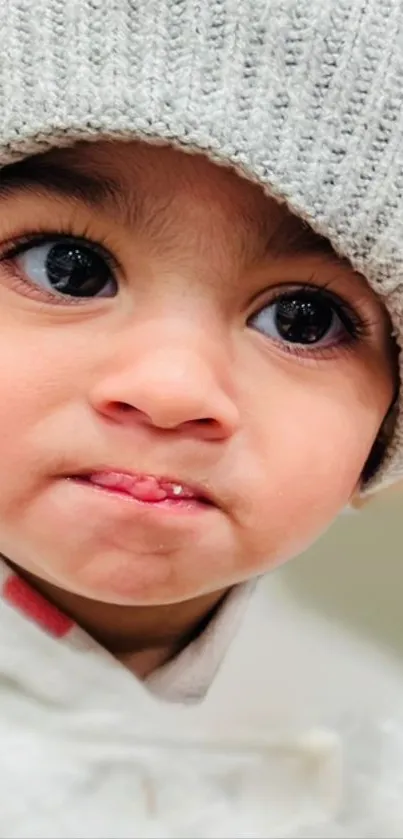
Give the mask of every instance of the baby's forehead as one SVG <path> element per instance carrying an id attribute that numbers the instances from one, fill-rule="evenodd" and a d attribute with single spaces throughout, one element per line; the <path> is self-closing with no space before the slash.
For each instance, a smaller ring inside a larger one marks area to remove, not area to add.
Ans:
<path id="1" fill-rule="evenodd" d="M 153 213 L 161 223 L 163 214 L 168 218 L 174 200 L 185 195 L 188 211 L 196 210 L 200 202 L 208 203 L 212 218 L 216 219 L 221 214 L 222 225 L 215 225 L 215 235 L 227 235 L 225 221 L 231 227 L 235 214 L 240 225 L 236 234 L 247 237 L 252 233 L 260 238 L 264 252 L 274 257 L 322 254 L 335 258 L 335 254 L 329 241 L 313 231 L 309 224 L 290 212 L 286 205 L 263 193 L 262 188 L 240 176 L 232 169 L 215 164 L 199 153 L 193 155 L 168 147 L 154 147 L 145 143 L 100 142 L 96 143 L 79 143 L 69 149 L 57 149 L 10 165 L 0 170 L 0 198 L 12 194 L 14 190 L 42 193 L 80 202 L 113 213 L 114 218 L 141 224 L 146 220 L 151 228 Z"/>

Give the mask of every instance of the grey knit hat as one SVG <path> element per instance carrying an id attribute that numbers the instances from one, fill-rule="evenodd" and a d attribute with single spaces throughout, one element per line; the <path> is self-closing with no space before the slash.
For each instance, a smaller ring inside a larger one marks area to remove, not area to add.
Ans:
<path id="1" fill-rule="evenodd" d="M 0 0 L 0 165 L 79 140 L 141 138 L 168 141 L 182 148 L 203 150 L 211 159 L 228 163 L 280 199 L 331 242 L 336 251 L 350 260 L 384 299 L 392 318 L 398 341 L 403 341 L 403 0 Z M 377 487 L 403 476 L 403 412 L 401 408 L 384 460 L 372 484 Z"/>

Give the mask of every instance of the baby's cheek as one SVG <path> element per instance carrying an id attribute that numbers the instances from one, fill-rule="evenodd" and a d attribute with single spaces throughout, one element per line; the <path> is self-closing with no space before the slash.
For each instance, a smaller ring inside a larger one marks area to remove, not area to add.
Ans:
<path id="1" fill-rule="evenodd" d="M 0 516 L 21 514 L 25 505 L 37 491 L 49 467 L 49 451 L 62 452 L 66 438 L 65 429 L 56 434 L 53 430 L 61 421 L 57 419 L 66 412 L 66 404 L 74 400 L 75 390 L 73 369 L 69 378 L 70 386 L 66 388 L 66 377 L 60 374 L 56 351 L 45 356 L 39 341 L 36 345 L 21 337 L 21 342 L 10 343 L 6 364 L 0 366 L 0 461 L 2 465 L 0 472 Z M 3 339 L 0 340 L 0 351 L 1 355 Z"/>
<path id="2" fill-rule="evenodd" d="M 252 554 L 266 563 L 266 567 L 272 567 L 289 559 L 308 547 L 330 524 L 348 502 L 356 487 L 375 437 L 377 424 L 363 419 L 357 423 L 342 413 L 330 412 L 324 425 L 311 423 L 309 429 L 302 423 L 294 421 L 282 423 L 282 439 L 277 446 L 267 444 L 265 458 L 260 460 L 257 481 L 261 489 L 255 492 L 254 526 L 249 515 L 249 531 L 253 544 Z"/>

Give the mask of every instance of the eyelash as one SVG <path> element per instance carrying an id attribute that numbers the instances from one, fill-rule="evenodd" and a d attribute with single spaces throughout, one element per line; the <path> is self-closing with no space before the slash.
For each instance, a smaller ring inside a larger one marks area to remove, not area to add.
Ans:
<path id="1" fill-rule="evenodd" d="M 271 289 L 271 294 L 257 309 L 255 308 L 249 317 L 247 323 L 266 307 L 293 295 L 295 292 L 319 296 L 326 299 L 340 320 L 346 332 L 346 338 L 338 343 L 327 347 L 318 347 L 284 342 L 277 342 L 282 354 L 286 354 L 304 359 L 309 363 L 323 359 L 328 359 L 336 353 L 350 352 L 358 342 L 369 338 L 373 325 L 371 320 L 355 310 L 349 302 L 338 294 L 331 292 L 326 284 L 320 285 L 312 282 L 300 284 L 281 284 Z M 275 340 L 271 340 L 271 345 L 276 344 Z"/>

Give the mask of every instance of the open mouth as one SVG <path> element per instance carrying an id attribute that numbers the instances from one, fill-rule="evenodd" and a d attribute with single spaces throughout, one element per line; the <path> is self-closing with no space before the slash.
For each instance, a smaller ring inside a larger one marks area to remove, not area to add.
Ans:
<path id="1" fill-rule="evenodd" d="M 182 505 L 215 506 L 213 501 L 202 491 L 181 482 L 151 475 L 140 474 L 135 475 L 114 471 L 96 471 L 71 477 L 74 481 L 92 485 L 96 488 L 130 497 L 145 504 L 161 505 L 166 504 L 173 505 Z"/>

